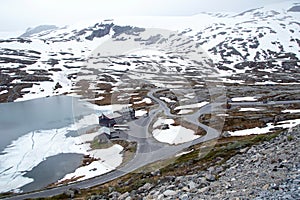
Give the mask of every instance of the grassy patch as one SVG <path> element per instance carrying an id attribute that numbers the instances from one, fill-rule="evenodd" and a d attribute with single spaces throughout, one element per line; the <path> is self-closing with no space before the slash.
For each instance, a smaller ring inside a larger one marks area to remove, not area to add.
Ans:
<path id="1" fill-rule="evenodd" d="M 295 138 L 293 136 L 289 135 L 287 138 L 288 141 L 291 141 Z"/>
<path id="2" fill-rule="evenodd" d="M 90 146 L 92 150 L 97 149 L 104 149 L 109 148 L 113 146 L 113 143 L 109 142 L 105 143 L 100 143 L 99 144 L 98 139 L 94 139 L 90 144 Z"/>

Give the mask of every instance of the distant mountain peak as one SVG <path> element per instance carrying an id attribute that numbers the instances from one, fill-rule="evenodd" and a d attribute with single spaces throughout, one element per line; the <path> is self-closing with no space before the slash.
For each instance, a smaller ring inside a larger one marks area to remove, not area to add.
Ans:
<path id="1" fill-rule="evenodd" d="M 50 30 L 58 29 L 58 27 L 54 25 L 39 25 L 39 26 L 32 28 L 27 28 L 26 32 L 21 35 L 20 37 L 29 37 L 33 35 L 34 34 L 41 33 L 39 32 Z"/>
<path id="2" fill-rule="evenodd" d="M 300 5 L 295 5 L 297 6 L 294 6 L 287 11 L 289 12 L 300 12 Z"/>

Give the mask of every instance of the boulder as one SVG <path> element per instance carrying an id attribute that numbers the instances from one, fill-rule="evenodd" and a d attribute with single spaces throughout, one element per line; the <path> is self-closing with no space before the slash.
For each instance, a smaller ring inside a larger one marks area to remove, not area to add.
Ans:
<path id="1" fill-rule="evenodd" d="M 162 194 L 167 197 L 169 196 L 173 196 L 177 195 L 177 192 L 173 190 L 167 190 Z"/>

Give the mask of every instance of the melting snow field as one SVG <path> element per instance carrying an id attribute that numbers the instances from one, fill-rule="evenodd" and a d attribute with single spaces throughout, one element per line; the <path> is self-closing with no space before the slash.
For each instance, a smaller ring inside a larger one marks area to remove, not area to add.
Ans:
<path id="1" fill-rule="evenodd" d="M 185 109 L 200 108 L 208 104 L 210 102 L 203 102 L 199 103 L 187 105 L 184 105 L 176 107 L 175 110 Z"/>
<path id="2" fill-rule="evenodd" d="M 276 128 L 291 128 L 295 126 L 300 124 L 300 119 L 296 119 L 294 120 L 288 120 L 279 122 L 275 125 L 272 123 L 267 123 L 267 126 L 262 128 L 256 127 L 256 128 L 241 130 L 230 132 L 232 131 L 228 132 L 228 133 L 233 136 L 241 136 L 255 134 L 263 134 L 267 133 L 271 131 L 271 129 Z"/>
<path id="3" fill-rule="evenodd" d="M 154 138 L 161 142 L 165 143 L 174 144 L 176 145 L 179 144 L 192 141 L 200 137 L 200 136 L 194 134 L 194 131 L 181 126 L 175 126 L 171 125 L 174 124 L 174 120 L 172 119 L 164 119 L 160 118 L 154 123 L 153 128 L 155 128 L 161 125 L 167 124 L 169 127 L 169 128 L 164 130 L 160 129 L 154 129 L 152 133 Z"/>
<path id="4" fill-rule="evenodd" d="M 5 192 L 15 190 L 25 185 L 34 181 L 32 178 L 28 178 L 24 176 L 28 170 L 29 172 L 36 166 L 50 156 L 54 156 L 63 153 L 75 153 L 93 156 L 101 160 L 93 162 L 89 165 L 78 169 L 73 173 L 64 177 L 66 178 L 76 176 L 87 175 L 81 179 L 91 178 L 115 169 L 122 161 L 122 154 L 120 154 L 122 147 L 118 145 L 114 145 L 113 147 L 106 149 L 92 150 L 91 152 L 90 145 L 86 142 L 93 140 L 93 138 L 100 134 L 99 132 L 84 135 L 76 137 L 67 137 L 66 134 L 71 131 L 75 131 L 89 126 L 98 123 L 96 114 L 92 114 L 87 116 L 86 116 L 77 122 L 67 127 L 51 130 L 41 130 L 30 132 L 14 141 L 4 150 L 0 156 L 1 163 L 0 164 L 0 192 Z"/>
<path id="5" fill-rule="evenodd" d="M 68 174 L 62 179 L 58 182 L 74 178 L 75 177 L 81 177 L 81 178 L 77 180 L 80 181 L 94 177 L 98 175 L 100 175 L 113 170 L 117 167 L 122 163 L 122 156 L 121 152 L 123 149 L 123 147 L 119 145 L 115 145 L 111 147 L 106 149 L 102 149 L 89 151 L 90 156 L 100 160 L 96 161 L 95 161 L 88 165 L 79 168 L 73 173 Z"/>

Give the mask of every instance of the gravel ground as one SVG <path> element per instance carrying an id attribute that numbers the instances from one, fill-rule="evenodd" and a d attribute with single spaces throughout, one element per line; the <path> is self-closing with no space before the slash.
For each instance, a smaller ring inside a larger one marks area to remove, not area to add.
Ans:
<path id="1" fill-rule="evenodd" d="M 284 132 L 274 139 L 252 147 L 240 150 L 240 154 L 235 155 L 226 162 L 220 166 L 211 167 L 205 171 L 200 171 L 196 174 L 185 176 L 174 176 L 165 178 L 164 181 L 156 185 L 148 183 L 136 190 L 122 194 L 115 192 L 111 192 L 108 197 L 111 199 L 123 199 L 127 200 L 134 199 L 162 199 L 176 199 L 185 200 L 192 199 L 196 200 L 203 199 L 234 199 L 238 200 L 247 199 L 254 199 L 258 200 L 267 199 L 300 199 L 300 147 L 299 143 L 300 139 L 300 126 Z M 106 197 L 93 196 L 89 199 L 100 199 Z"/>

